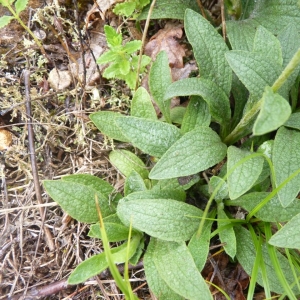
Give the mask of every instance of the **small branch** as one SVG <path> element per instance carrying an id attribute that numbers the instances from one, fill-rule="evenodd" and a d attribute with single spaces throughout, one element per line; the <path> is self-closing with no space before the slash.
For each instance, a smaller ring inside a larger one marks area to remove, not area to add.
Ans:
<path id="1" fill-rule="evenodd" d="M 26 109 L 27 119 L 28 139 L 30 156 L 32 171 L 33 178 L 34 182 L 36 197 L 39 204 L 43 204 L 39 179 L 37 168 L 35 149 L 34 140 L 34 134 L 33 130 L 31 112 L 30 89 L 30 71 L 25 69 L 24 74 L 24 79 L 25 89 L 26 101 L 25 105 Z M 43 231 L 44 229 L 47 244 L 51 252 L 55 250 L 55 246 L 53 240 L 53 236 L 47 226 L 43 226 Z M 44 207 L 39 207 L 41 218 L 44 219 L 45 211 Z"/>
<path id="2" fill-rule="evenodd" d="M 146 39 L 147 34 L 150 22 L 150 18 L 155 5 L 156 0 L 153 0 L 149 9 L 149 10 L 145 26 L 142 38 L 142 43 L 139 56 L 138 65 L 137 74 L 135 90 L 138 88 L 139 78 L 139 74 L 141 66 L 142 58 L 143 53 Z"/>
<path id="3" fill-rule="evenodd" d="M 201 0 L 197 0 L 197 3 L 200 9 L 202 16 L 206 19 L 207 19 L 206 16 L 204 8 L 202 4 Z"/>

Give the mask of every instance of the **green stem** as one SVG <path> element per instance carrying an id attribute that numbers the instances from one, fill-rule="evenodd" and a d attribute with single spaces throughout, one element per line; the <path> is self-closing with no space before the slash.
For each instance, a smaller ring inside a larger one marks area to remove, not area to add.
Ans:
<path id="1" fill-rule="evenodd" d="M 47 56 L 47 54 L 45 50 L 40 42 L 36 37 L 29 27 L 26 26 L 18 15 L 14 10 L 9 2 L 8 2 L 6 7 L 7 7 L 14 17 L 20 24 L 31 36 L 34 40 L 36 44 L 37 44 L 45 58 L 46 58 L 47 62 L 49 62 L 49 60 Z"/>
<path id="2" fill-rule="evenodd" d="M 262 99 L 260 99 L 252 108 L 252 109 L 248 111 L 235 128 L 224 140 L 225 143 L 229 145 L 234 143 L 244 136 L 245 129 L 257 114 L 261 108 L 262 103 Z M 300 47 L 291 60 L 282 72 L 281 74 L 275 82 L 272 87 L 274 93 L 278 91 L 283 84 L 285 83 L 288 78 L 297 67 L 300 63 Z"/>

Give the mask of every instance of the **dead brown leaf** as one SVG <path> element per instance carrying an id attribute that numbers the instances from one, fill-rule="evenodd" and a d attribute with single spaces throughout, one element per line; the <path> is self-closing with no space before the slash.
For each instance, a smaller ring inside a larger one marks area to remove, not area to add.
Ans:
<path id="1" fill-rule="evenodd" d="M 159 30 L 155 35 L 151 37 L 150 41 L 146 44 L 145 49 L 145 54 L 151 57 L 153 61 L 154 61 L 158 53 L 163 50 L 166 51 L 169 59 L 169 63 L 170 67 L 183 68 L 183 58 L 185 55 L 185 51 L 184 47 L 179 43 L 179 39 L 181 38 L 183 33 L 182 30 L 182 25 L 177 25 L 173 23 L 167 23 L 164 29 Z"/>

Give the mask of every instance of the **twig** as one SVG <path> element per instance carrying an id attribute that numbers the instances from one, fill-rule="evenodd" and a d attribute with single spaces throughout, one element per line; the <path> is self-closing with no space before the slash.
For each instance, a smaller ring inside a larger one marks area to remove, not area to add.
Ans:
<path id="1" fill-rule="evenodd" d="M 224 4 L 224 0 L 221 0 L 221 13 L 222 27 L 222 31 L 223 39 L 226 40 L 226 26 L 225 15 Z"/>
<path id="2" fill-rule="evenodd" d="M 207 19 L 206 16 L 205 11 L 202 4 L 201 0 L 197 0 L 197 3 L 200 9 L 202 16 L 206 19 Z"/>
<path id="3" fill-rule="evenodd" d="M 24 74 L 24 79 L 25 89 L 26 103 L 25 103 L 27 118 L 28 139 L 30 156 L 32 171 L 33 178 L 34 182 L 36 197 L 39 204 L 43 204 L 39 179 L 37 168 L 34 141 L 34 136 L 32 122 L 31 110 L 30 91 L 30 71 L 25 69 Z M 45 226 L 43 226 L 44 232 L 45 232 L 46 242 L 50 250 L 54 252 L 55 248 L 52 235 L 49 229 Z M 43 221 L 45 211 L 44 207 L 39 207 L 41 217 Z"/>
<path id="4" fill-rule="evenodd" d="M 142 43 L 140 51 L 138 63 L 137 74 L 135 90 L 138 88 L 139 76 L 139 74 L 141 66 L 143 52 L 145 44 L 147 34 L 150 22 L 150 18 L 155 5 L 156 0 L 153 0 L 149 9 L 149 10 L 147 18 L 145 25 L 145 26 L 142 38 Z"/>

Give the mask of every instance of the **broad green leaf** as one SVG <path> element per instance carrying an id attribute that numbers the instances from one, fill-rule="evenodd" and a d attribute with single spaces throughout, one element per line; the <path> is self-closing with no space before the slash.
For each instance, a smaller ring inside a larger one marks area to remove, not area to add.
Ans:
<path id="1" fill-rule="evenodd" d="M 200 12 L 199 6 L 197 4 L 194 0 L 157 0 L 151 15 L 151 19 L 162 19 L 166 18 L 175 19 L 179 19 L 183 20 L 186 9 L 189 8 L 194 10 L 198 12 Z M 148 14 L 149 10 L 149 6 L 147 6 L 142 12 L 139 17 L 138 19 L 141 20 L 147 19 Z"/>
<path id="2" fill-rule="evenodd" d="M 225 93 L 216 84 L 209 80 L 204 78 L 189 78 L 174 82 L 168 87 L 164 96 L 164 99 L 169 99 L 178 96 L 184 96 L 197 95 L 202 97 L 204 101 L 206 101 L 209 107 L 210 113 L 213 119 L 218 123 L 224 126 L 228 125 L 231 115 L 229 100 Z"/>
<path id="3" fill-rule="evenodd" d="M 1 17 L 0 18 L 0 29 L 4 27 L 10 23 L 10 21 L 14 19 L 14 17 L 12 16 L 3 16 Z"/>
<path id="4" fill-rule="evenodd" d="M 85 281 L 91 277 L 95 276 L 105 270 L 108 266 L 105 253 L 103 253 L 93 256 L 89 258 L 77 266 L 68 279 L 68 284 L 77 284 Z M 115 263 L 124 263 L 127 258 L 127 249 L 128 243 L 126 242 L 119 246 L 111 249 L 113 259 Z M 141 235 L 135 235 L 130 242 L 130 247 L 128 253 L 129 258 L 133 256 L 136 250 L 139 245 L 141 239 Z"/>
<path id="5" fill-rule="evenodd" d="M 286 1 L 276 0 L 270 0 L 266 1 L 257 1 L 257 6 L 254 10 L 248 22 L 252 22 L 257 25 L 260 24 L 273 33 L 276 34 L 288 25 L 288 24 L 293 23 L 297 25 L 298 30 L 300 30 L 300 13 L 299 4 L 298 0 L 290 0 Z"/>
<path id="6" fill-rule="evenodd" d="M 226 23 L 227 35 L 230 43 L 233 50 L 239 50 L 252 51 L 256 29 L 255 25 L 251 23 L 244 22 L 238 21 L 228 21 Z"/>
<path id="7" fill-rule="evenodd" d="M 294 55 L 300 47 L 300 35 L 295 25 L 296 24 L 291 23 L 279 33 L 277 37 L 281 45 L 283 60 L 283 67 L 285 68 L 288 64 Z M 299 73 L 300 69 L 300 65 L 298 65 L 291 75 L 287 78 L 287 89 L 290 90 L 290 89 L 293 85 Z"/>
<path id="8" fill-rule="evenodd" d="M 156 185 L 153 189 L 140 192 L 135 192 L 130 194 L 126 196 L 126 199 L 130 200 L 151 199 L 171 199 L 179 201 L 185 201 L 186 195 L 183 189 L 177 186 L 176 185 L 174 189 L 172 189 L 173 184 L 166 183 L 166 186 L 163 188 L 156 188 L 155 190 Z"/>
<path id="9" fill-rule="evenodd" d="M 151 238 L 145 254 L 143 259 L 146 277 L 147 278 L 147 282 L 151 290 L 155 295 L 157 297 L 159 297 L 159 300 L 183 300 L 184 298 L 173 291 L 166 283 L 162 278 L 159 273 L 154 261 L 156 253 L 155 251 L 156 243 L 156 239 L 152 238 Z"/>
<path id="10" fill-rule="evenodd" d="M 199 182 L 200 178 L 199 174 L 193 174 L 195 175 L 184 176 L 178 177 L 177 180 L 180 185 L 184 190 L 188 190 L 191 187 L 198 182 Z M 161 179 L 160 182 L 162 181 Z"/>
<path id="11" fill-rule="evenodd" d="M 104 28 L 104 30 L 107 41 L 109 47 L 113 48 L 122 44 L 122 33 L 118 34 L 114 28 L 108 25 L 105 25 Z"/>
<path id="12" fill-rule="evenodd" d="M 95 196 L 97 196 L 102 215 L 105 217 L 114 213 L 115 212 L 115 208 L 110 202 L 108 198 L 101 193 L 91 187 L 75 182 L 64 181 L 58 180 L 54 181 L 50 180 L 45 180 L 43 183 L 46 190 L 53 200 L 59 204 L 62 208 L 65 211 L 73 218 L 81 222 L 94 223 L 98 221 L 99 219 L 96 208 L 95 201 Z"/>
<path id="13" fill-rule="evenodd" d="M 227 172 L 230 172 L 227 179 L 230 199 L 235 199 L 247 192 L 254 184 L 262 171 L 264 160 L 262 157 L 253 157 L 247 160 L 240 165 L 236 167 L 235 166 L 238 162 L 245 158 L 253 153 L 248 151 L 242 150 L 233 146 L 229 146 L 228 151 Z"/>
<path id="14" fill-rule="evenodd" d="M 207 260 L 208 254 L 209 253 L 210 239 L 211 228 L 213 223 L 212 221 L 207 220 L 204 226 L 204 228 L 200 237 L 197 236 L 197 232 L 194 234 L 188 244 L 188 248 L 193 258 L 199 272 L 201 272 L 203 269 Z"/>
<path id="15" fill-rule="evenodd" d="M 129 235 L 129 227 L 127 227 L 122 224 L 106 222 L 104 222 L 105 226 L 105 228 L 109 242 L 119 242 L 125 240 L 127 240 Z M 102 239 L 101 233 L 100 231 L 100 227 L 99 223 L 95 223 L 97 224 L 92 224 L 90 230 L 88 234 L 89 237 Z M 133 233 L 132 236 L 134 235 Z"/>
<path id="16" fill-rule="evenodd" d="M 95 125 L 101 132 L 109 137 L 119 141 L 125 142 L 129 141 L 127 137 L 124 136 L 118 125 L 117 127 L 116 120 L 121 117 L 122 117 L 122 115 L 118 113 L 109 111 L 99 111 L 101 112 L 91 113 L 90 118 Z"/>
<path id="17" fill-rule="evenodd" d="M 131 116 L 144 118 L 152 120 L 157 120 L 157 117 L 156 112 L 153 106 L 150 96 L 145 88 L 141 87 L 139 87 L 134 94 L 133 98 L 131 102 L 131 110 L 130 112 Z"/>
<path id="18" fill-rule="evenodd" d="M 170 106 L 171 98 L 167 99 L 164 98 L 165 92 L 172 82 L 172 80 L 167 53 L 165 51 L 161 51 L 157 56 L 155 61 L 153 63 L 150 71 L 149 80 L 149 84 L 150 90 L 155 102 L 161 111 L 167 122 L 170 122 Z"/>
<path id="19" fill-rule="evenodd" d="M 220 34 L 217 31 L 204 17 L 190 9 L 187 9 L 185 15 L 185 30 L 187 37 L 193 48 L 194 55 L 198 65 L 201 77 L 203 77 L 212 81 L 228 96 L 231 88 L 232 72 L 225 58 L 224 54 L 229 51 L 227 46 Z"/>
<path id="20" fill-rule="evenodd" d="M 114 9 L 113 10 L 114 13 L 118 15 L 125 15 L 123 16 L 128 17 L 133 14 L 134 11 L 136 7 L 136 2 L 127 2 L 127 1 L 123 3 L 117 3 Z"/>
<path id="21" fill-rule="evenodd" d="M 225 226 L 231 224 L 230 220 L 222 208 L 218 207 L 218 229 L 220 229 L 219 236 L 221 242 L 224 243 L 224 249 L 227 254 L 228 254 L 233 260 L 236 254 L 236 247 L 237 242 L 235 234 L 233 227 L 225 228 L 223 229 L 221 228 Z"/>
<path id="22" fill-rule="evenodd" d="M 300 132 L 297 130 L 288 129 L 282 126 L 277 132 L 274 143 L 273 151 L 272 160 L 274 166 L 275 176 L 275 181 L 277 187 L 293 173 L 300 168 Z M 278 196 L 281 203 L 283 207 L 287 207 L 294 199 L 297 195 L 300 189 L 300 174 L 299 174 L 287 183 L 282 189 L 278 191 Z"/>
<path id="23" fill-rule="evenodd" d="M 256 217 L 265 222 L 284 222 L 288 221 L 297 214 L 300 213 L 300 202 L 297 198 L 292 201 L 287 207 L 283 208 L 277 196 L 275 196 L 255 214 L 255 218 Z M 249 212 L 250 212 L 267 197 L 271 193 L 265 192 L 252 192 L 254 193 L 249 193 L 231 201 L 226 201 L 226 205 L 240 206 L 241 207 Z"/>
<path id="24" fill-rule="evenodd" d="M 300 112 L 296 112 L 296 113 L 291 114 L 289 118 L 284 124 L 284 126 L 294 129 L 296 129 L 300 130 Z"/>
<path id="25" fill-rule="evenodd" d="M 147 179 L 149 174 L 147 168 L 142 160 L 137 156 L 133 153 L 127 150 L 123 149 L 119 149 L 110 152 L 109 157 L 110 162 L 126 177 L 130 175 L 132 171 L 136 171 L 143 179 Z"/>
<path id="26" fill-rule="evenodd" d="M 299 249 L 300 247 L 300 238 L 298 228 L 299 230 L 300 222 L 300 213 L 295 216 L 285 225 L 277 232 L 273 235 L 269 241 L 270 244 L 277 247 L 286 248 L 290 248 Z"/>
<path id="27" fill-rule="evenodd" d="M 194 129 L 198 126 L 209 126 L 209 125 L 211 121 L 211 116 L 209 112 L 209 108 L 207 104 L 201 97 L 197 96 L 192 96 L 190 100 L 184 115 L 181 128 L 181 131 L 183 134 L 188 132 Z"/>
<path id="28" fill-rule="evenodd" d="M 119 73 L 121 73 L 123 75 L 127 75 L 130 71 L 130 64 L 129 59 L 122 59 L 124 60 L 120 60 L 118 61 Z"/>
<path id="29" fill-rule="evenodd" d="M 218 135 L 209 127 L 197 127 L 197 128 L 187 133 L 170 147 L 170 148 L 161 158 L 151 171 L 148 178 L 155 179 L 164 179 L 192 175 L 204 170 L 216 164 L 222 160 L 226 154 L 226 145 L 222 143 Z"/>
<path id="30" fill-rule="evenodd" d="M 23 11 L 26 7 L 28 3 L 28 0 L 17 0 L 14 5 L 15 5 L 16 12 L 19 16 L 19 13 Z"/>
<path id="31" fill-rule="evenodd" d="M 92 175 L 86 174 L 75 174 L 71 175 L 65 176 L 61 178 L 63 181 L 67 181 L 80 184 L 94 189 L 102 194 L 106 197 L 108 197 L 113 193 L 114 189 L 108 182 L 97 177 Z"/>
<path id="32" fill-rule="evenodd" d="M 192 256 L 188 248 L 184 242 L 179 242 L 181 243 L 167 241 L 157 240 L 153 257 L 155 265 L 159 274 L 171 289 L 185 298 L 191 300 L 199 300 L 199 295 L 201 295 L 201 299 L 213 299 L 213 298 L 205 281 L 199 272 L 196 266 Z"/>
<path id="33" fill-rule="evenodd" d="M 140 191 L 144 191 L 147 190 L 143 178 L 140 176 L 141 175 L 134 170 L 133 170 L 126 179 L 125 181 L 124 188 L 124 195 L 126 196 L 131 193 Z"/>
<path id="34" fill-rule="evenodd" d="M 157 184 L 155 184 L 151 190 L 149 192 L 156 195 L 156 198 L 175 199 L 173 200 L 185 201 L 186 197 L 185 189 L 183 185 L 180 184 L 179 179 L 175 178 L 172 179 L 160 180 L 159 180 Z"/>
<path id="35" fill-rule="evenodd" d="M 245 270 L 247 274 L 251 274 L 257 253 L 254 245 L 252 239 L 251 235 L 248 230 L 241 226 L 237 226 L 235 229 L 236 237 L 238 242 L 237 245 L 237 253 L 236 255 L 239 262 Z M 271 291 L 280 294 L 284 293 L 284 290 L 279 280 L 276 275 L 276 272 L 269 256 L 269 254 L 265 244 L 263 244 L 262 251 L 262 258 L 265 264 L 270 287 Z M 277 256 L 281 269 L 287 280 L 289 284 L 293 284 L 294 280 L 290 265 L 286 257 L 285 257 L 277 251 Z M 257 282 L 263 287 L 263 282 L 261 272 L 259 272 Z"/>
<path id="36" fill-rule="evenodd" d="M 260 111 L 256 120 L 254 124 L 253 131 L 253 135 L 261 135 L 275 130 L 285 123 L 291 115 L 291 108 L 287 100 L 278 94 L 273 92 L 272 87 L 266 87 L 265 91 L 262 97 L 262 103 Z"/>
<path id="37" fill-rule="evenodd" d="M 159 157 L 163 155 L 181 136 L 180 131 L 176 126 L 158 121 L 154 121 L 142 118 L 130 117 L 121 117 L 116 120 L 117 125 L 122 129 L 122 133 L 128 138 L 133 145 L 141 150 L 146 153 L 153 156 Z"/>
<path id="38" fill-rule="evenodd" d="M 96 61 L 98 64 L 103 64 L 111 62 L 113 62 L 118 58 L 119 54 L 117 52 L 110 50 L 106 52 L 101 55 L 100 56 Z"/>
<path id="39" fill-rule="evenodd" d="M 138 40 L 135 40 L 128 42 L 124 45 L 123 50 L 124 51 L 128 54 L 131 54 L 139 50 L 140 50 L 142 43 L 142 41 Z"/>
<path id="40" fill-rule="evenodd" d="M 270 60 L 270 61 L 274 61 L 278 64 L 282 66 L 283 61 L 281 48 L 279 40 L 269 31 L 265 28 L 261 26 L 259 26 L 257 30 L 255 35 L 254 42 L 253 51 L 259 53 L 260 53 Z"/>
<path id="41" fill-rule="evenodd" d="M 281 68 L 280 64 L 273 63 L 269 60 L 263 54 L 259 53 L 238 50 L 234 50 L 226 53 L 225 55 L 230 65 L 233 70 L 249 91 L 255 102 L 261 98 L 266 86 L 272 86 L 275 81 L 279 76 L 281 72 Z"/>
<path id="42" fill-rule="evenodd" d="M 186 109 L 186 107 L 176 106 L 170 110 L 170 118 L 172 123 L 178 124 L 182 124 L 183 119 Z"/>
<path id="43" fill-rule="evenodd" d="M 197 229 L 199 225 L 199 219 L 202 215 L 202 211 L 194 206 L 178 201 L 170 199 L 149 199 L 129 200 L 124 198 L 118 202 L 117 213 L 123 223 L 128 226 L 132 221 L 132 226 L 133 228 L 146 233 L 151 236 L 161 239 L 171 241 L 185 241 L 189 239 Z"/>
<path id="44" fill-rule="evenodd" d="M 216 188 L 217 190 L 216 194 L 214 198 L 214 199 L 218 200 L 222 200 L 228 198 L 228 187 L 226 181 L 221 178 L 217 176 L 213 176 L 210 178 L 209 187 L 209 193 L 212 194 Z"/>

